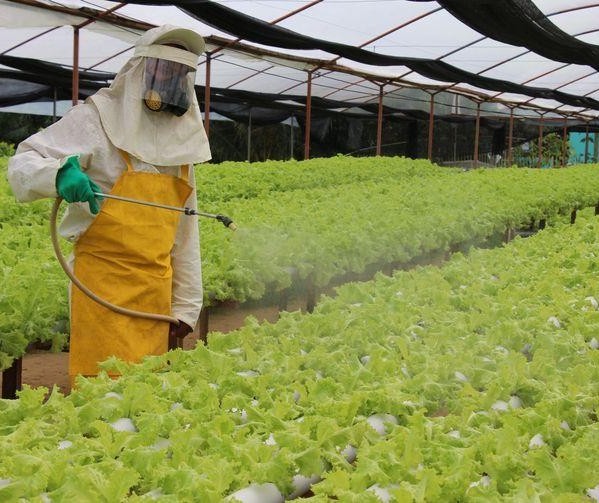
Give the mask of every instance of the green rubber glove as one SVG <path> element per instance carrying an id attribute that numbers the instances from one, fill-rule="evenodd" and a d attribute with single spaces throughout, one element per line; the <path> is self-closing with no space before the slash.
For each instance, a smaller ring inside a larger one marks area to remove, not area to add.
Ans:
<path id="1" fill-rule="evenodd" d="M 59 195 L 65 200 L 70 203 L 75 202 L 88 202 L 91 213 L 96 214 L 99 212 L 99 201 L 102 198 L 94 195 L 94 192 L 101 192 L 99 186 L 92 181 L 87 174 L 82 171 L 79 161 L 78 156 L 70 156 L 58 171 L 56 178 L 56 188 Z"/>

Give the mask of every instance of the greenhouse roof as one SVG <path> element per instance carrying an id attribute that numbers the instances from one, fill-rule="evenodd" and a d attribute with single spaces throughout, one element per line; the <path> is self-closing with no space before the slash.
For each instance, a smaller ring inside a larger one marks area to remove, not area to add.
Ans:
<path id="1" fill-rule="evenodd" d="M 0 105 L 6 110 L 27 103 L 51 103 L 55 98 L 70 106 L 73 62 L 79 70 L 79 99 L 107 84 L 132 53 L 133 44 L 144 30 L 167 22 L 194 29 L 207 39 L 207 55 L 201 59 L 197 74 L 198 93 L 210 84 L 210 110 L 232 118 L 249 106 L 276 121 L 303 112 L 308 92 L 317 113 L 342 113 L 360 117 L 376 116 L 380 99 L 385 117 L 428 117 L 433 95 L 435 115 L 457 119 L 481 113 L 488 117 L 516 114 L 551 119 L 570 118 L 585 124 L 596 119 L 599 112 L 599 4 L 586 0 L 475 0 L 342 0 L 180 1 L 142 0 L 126 3 L 107 1 L 0 0 Z"/>

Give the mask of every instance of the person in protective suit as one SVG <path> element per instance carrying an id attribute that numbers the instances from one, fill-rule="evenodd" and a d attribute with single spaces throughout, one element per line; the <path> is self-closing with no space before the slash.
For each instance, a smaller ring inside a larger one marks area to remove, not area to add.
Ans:
<path id="1" fill-rule="evenodd" d="M 70 110 L 61 120 L 23 141 L 8 164 L 8 180 L 18 201 L 25 202 L 58 195 L 70 203 L 59 227 L 62 236 L 74 242 L 73 269 L 76 277 L 98 296 L 113 304 L 133 310 L 167 315 L 180 320 L 178 324 L 127 316 L 111 311 L 88 297 L 77 288 L 70 288 L 70 344 L 69 373 L 72 384 L 76 375 L 94 376 L 98 374 L 98 363 L 112 356 L 131 362 L 139 361 L 143 356 L 162 354 L 168 350 L 170 340 L 187 335 L 198 321 L 203 299 L 198 223 L 196 216 L 185 216 L 178 212 L 101 197 L 100 192 L 172 206 L 197 208 L 193 164 L 208 161 L 211 155 L 194 89 L 196 67 L 205 47 L 202 37 L 192 30 L 166 25 L 146 31 L 136 43 L 133 56 L 119 72 L 110 86 L 101 90 Z"/>

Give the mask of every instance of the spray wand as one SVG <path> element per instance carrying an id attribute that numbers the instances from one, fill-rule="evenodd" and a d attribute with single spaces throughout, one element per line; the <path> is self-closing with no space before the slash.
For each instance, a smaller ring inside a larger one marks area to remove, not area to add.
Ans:
<path id="1" fill-rule="evenodd" d="M 216 219 L 226 227 L 233 231 L 237 230 L 237 227 L 230 217 L 219 214 L 214 214 L 198 211 L 188 207 L 181 207 L 166 205 L 120 196 L 98 192 L 94 192 L 94 195 L 103 198 L 108 198 L 122 201 L 132 203 L 156 207 L 164 209 L 182 212 L 186 215 L 196 215 L 204 217 Z"/>

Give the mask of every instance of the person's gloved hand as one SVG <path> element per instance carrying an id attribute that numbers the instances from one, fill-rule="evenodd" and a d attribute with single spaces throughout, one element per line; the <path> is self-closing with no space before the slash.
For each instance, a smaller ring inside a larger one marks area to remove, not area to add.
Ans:
<path id="1" fill-rule="evenodd" d="M 87 174 L 82 171 L 79 161 L 78 156 L 70 156 L 58 171 L 56 178 L 56 188 L 59 195 L 66 201 L 70 203 L 75 202 L 88 202 L 91 213 L 96 214 L 99 212 L 99 201 L 101 198 L 94 195 L 94 192 L 101 192 L 99 186 L 92 181 Z"/>
<path id="2" fill-rule="evenodd" d="M 175 337 L 178 338 L 182 338 L 189 334 L 189 333 L 193 331 L 193 328 L 183 322 L 179 320 L 179 325 L 175 325 L 174 323 L 170 323 L 169 330 L 169 337 L 171 338 Z"/>

